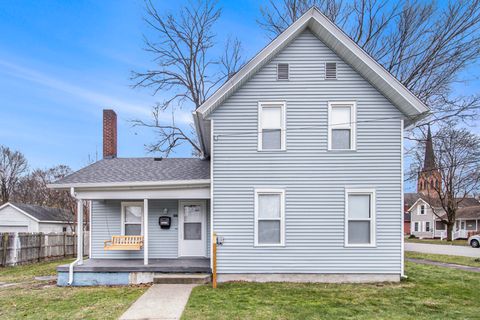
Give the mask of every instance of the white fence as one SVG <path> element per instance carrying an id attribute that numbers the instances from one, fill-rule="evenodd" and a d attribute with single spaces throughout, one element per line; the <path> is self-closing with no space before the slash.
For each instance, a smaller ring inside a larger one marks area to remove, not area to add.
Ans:
<path id="1" fill-rule="evenodd" d="M 68 257 L 72 257 L 76 256 L 77 246 L 77 235 L 72 233 L 50 233 L 46 234 L 42 233 L 0 233 L 0 266 L 8 266 L 33 263 L 43 261 L 62 259 Z M 84 253 L 87 254 L 89 249 L 89 232 L 84 232 Z"/>

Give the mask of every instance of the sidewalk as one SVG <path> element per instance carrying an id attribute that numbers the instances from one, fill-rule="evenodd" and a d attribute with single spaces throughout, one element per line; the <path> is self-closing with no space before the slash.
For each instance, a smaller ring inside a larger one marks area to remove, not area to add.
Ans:
<path id="1" fill-rule="evenodd" d="M 476 267 L 461 265 L 449 263 L 439 262 L 425 259 L 407 258 L 406 257 L 406 261 L 412 262 L 420 264 L 431 265 L 461 270 L 475 272 L 479 272 L 480 274 L 480 267 Z"/>
<path id="2" fill-rule="evenodd" d="M 196 285 L 194 284 L 154 284 L 120 317 L 120 320 L 138 320 L 150 319 L 167 320 L 180 319 L 189 297 L 192 290 Z"/>

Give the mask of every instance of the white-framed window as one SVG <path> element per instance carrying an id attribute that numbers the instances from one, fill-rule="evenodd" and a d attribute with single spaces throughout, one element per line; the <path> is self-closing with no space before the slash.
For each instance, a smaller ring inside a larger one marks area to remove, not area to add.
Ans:
<path id="1" fill-rule="evenodd" d="M 283 100 L 279 102 L 259 102 L 258 107 L 258 151 L 272 151 L 285 150 L 286 104 Z"/>
<path id="2" fill-rule="evenodd" d="M 278 63 L 277 66 L 277 80 L 289 80 L 289 64 L 287 63 Z"/>
<path id="3" fill-rule="evenodd" d="M 328 150 L 355 150 L 356 148 L 355 128 L 356 114 L 356 103 L 352 101 L 348 102 L 349 101 L 341 102 L 328 102 Z"/>
<path id="4" fill-rule="evenodd" d="M 419 232 L 419 228 L 420 230 L 419 226 L 419 222 L 414 222 L 414 230 L 415 232 Z"/>
<path id="5" fill-rule="evenodd" d="M 425 223 L 425 232 L 431 232 L 431 223 L 427 221 Z"/>
<path id="6" fill-rule="evenodd" d="M 375 189 L 346 189 L 345 194 L 345 246 L 375 246 Z"/>
<path id="7" fill-rule="evenodd" d="M 143 202 L 122 202 L 121 207 L 121 235 L 143 235 L 143 212 L 144 206 Z"/>
<path id="8" fill-rule="evenodd" d="M 424 204 L 421 204 L 419 207 L 419 215 L 424 215 L 426 212 L 426 208 Z"/>
<path id="9" fill-rule="evenodd" d="M 282 189 L 255 189 L 255 224 L 254 228 L 255 246 L 283 246 L 285 239 L 285 191 Z"/>

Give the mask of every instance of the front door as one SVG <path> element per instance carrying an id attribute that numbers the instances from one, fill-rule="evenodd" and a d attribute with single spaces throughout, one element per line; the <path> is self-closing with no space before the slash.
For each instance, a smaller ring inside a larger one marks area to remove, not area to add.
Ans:
<path id="1" fill-rule="evenodd" d="M 179 201 L 179 256 L 206 256 L 206 205 L 205 201 L 190 200 L 192 201 Z"/>

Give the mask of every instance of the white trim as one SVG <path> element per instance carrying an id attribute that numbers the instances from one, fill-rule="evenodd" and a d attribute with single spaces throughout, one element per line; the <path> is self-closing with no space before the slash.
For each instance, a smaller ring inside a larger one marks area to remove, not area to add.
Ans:
<path id="1" fill-rule="evenodd" d="M 260 151 L 269 152 L 286 151 L 286 101 L 282 100 L 283 101 L 276 101 L 258 101 L 257 130 L 257 150 Z M 262 149 L 263 141 L 262 115 L 263 113 L 262 111 L 264 107 L 281 107 L 281 124 L 280 128 L 281 138 L 281 149 Z"/>
<path id="2" fill-rule="evenodd" d="M 144 239 L 143 248 L 144 246 L 144 265 L 148 265 L 149 261 L 149 234 L 148 230 L 149 218 L 149 203 L 148 199 L 144 199 L 143 202 L 142 222 L 142 226 Z"/>
<path id="3" fill-rule="evenodd" d="M 386 86 L 382 92 L 390 101 L 396 100 L 395 106 L 407 116 L 419 115 L 429 111 L 429 108 L 384 68 L 361 48 L 339 28 L 317 9 L 313 7 L 292 24 L 252 59 L 236 74 L 216 91 L 212 96 L 203 103 L 197 110 L 203 117 L 207 116 L 230 95 L 247 79 L 258 70 L 263 64 L 267 62 L 296 36 L 308 27 L 323 41 L 342 58 L 346 61 L 356 69 L 364 68 L 363 74 L 375 87 Z M 410 114 L 406 108 L 408 106 L 415 110 L 414 114 Z M 365 76 L 369 73 L 369 77 Z"/>
<path id="4" fill-rule="evenodd" d="M 285 246 L 285 189 L 263 189 L 254 189 L 254 247 L 281 247 Z M 259 218 L 258 205 L 258 194 L 280 194 L 280 219 L 259 219 L 261 220 L 280 220 L 280 243 L 276 244 L 262 244 L 258 242 L 258 224 Z"/>
<path id="5" fill-rule="evenodd" d="M 202 208 L 204 220 L 202 224 L 203 239 L 205 243 L 203 247 L 205 250 L 205 255 L 200 255 L 196 256 L 188 255 L 188 257 L 207 257 L 207 249 L 205 245 L 208 239 L 207 234 L 207 228 L 206 224 L 207 224 L 206 200 L 178 200 L 178 212 L 177 210 L 178 217 L 177 240 L 178 238 L 178 251 L 177 253 L 178 257 L 187 257 L 187 255 L 183 255 L 181 248 L 180 242 L 183 238 L 183 215 L 184 213 L 182 207 L 185 204 L 200 204 Z"/>
<path id="6" fill-rule="evenodd" d="M 374 188 L 345 188 L 345 211 L 344 240 L 344 247 L 376 247 L 376 192 Z M 349 219 L 348 214 L 348 197 L 350 194 L 365 195 L 370 195 L 370 210 L 371 210 L 369 219 Z M 370 244 L 352 244 L 348 243 L 348 221 L 370 221 Z"/>
<path id="7" fill-rule="evenodd" d="M 428 207 L 431 207 L 426 201 L 421 198 L 417 199 L 407 210 L 407 211 L 411 211 L 413 207 L 414 208 L 416 206 L 419 201 L 421 201 L 425 203 Z M 418 213 L 418 208 L 417 211 Z"/>
<path id="8" fill-rule="evenodd" d="M 401 233 L 400 237 L 401 241 L 401 257 L 400 255 L 401 263 L 401 277 L 405 276 L 405 271 L 404 258 L 405 252 L 404 248 L 405 244 L 404 238 L 405 238 L 404 222 L 405 214 L 404 194 L 403 190 L 404 190 L 404 145 L 403 135 L 404 121 L 403 118 L 400 122 L 400 146 L 401 158 L 400 167 L 401 171 L 400 178 L 401 202 L 400 200 L 401 216 Z M 411 234 L 411 229 L 410 231 Z M 411 228 L 411 224 L 410 227 Z"/>
<path id="9" fill-rule="evenodd" d="M 425 204 L 420 204 L 417 208 L 417 215 L 422 215 L 422 216 L 426 215 L 426 210 L 427 208 Z M 423 214 L 422 211 L 422 207 L 423 209 Z"/>
<path id="10" fill-rule="evenodd" d="M 328 101 L 328 150 L 336 152 L 337 151 L 356 151 L 356 122 L 357 114 L 356 101 Z M 345 124 L 337 125 L 334 129 L 350 129 L 350 149 L 332 149 L 332 130 L 333 130 L 331 122 L 332 118 L 332 109 L 336 107 L 350 107 L 350 124 Z"/>
<path id="11" fill-rule="evenodd" d="M 210 173 L 211 177 L 210 194 L 210 241 L 209 245 L 210 255 L 210 267 L 213 271 L 213 247 L 214 223 L 214 217 L 213 219 L 214 211 L 214 192 L 213 194 L 214 186 L 214 166 L 213 168 L 214 160 L 214 146 L 215 142 L 213 138 L 214 138 L 214 121 L 215 120 L 211 119 L 211 128 L 210 132 L 211 138 L 210 163 Z"/>
<path id="12" fill-rule="evenodd" d="M 10 206 L 17 210 L 23 214 L 37 222 L 45 222 L 40 220 L 31 215 L 9 202 L 6 203 L 0 206 L 0 210 L 8 206 Z M 51 222 L 49 221 L 44 221 L 47 222 Z"/>
<path id="13" fill-rule="evenodd" d="M 131 224 L 140 224 L 141 226 L 141 235 L 144 235 L 144 202 L 137 202 L 139 201 L 134 202 L 130 202 L 124 201 L 126 202 L 121 202 L 121 235 L 125 235 L 125 207 L 128 206 L 134 206 L 141 207 L 142 209 L 141 223 L 128 223 Z"/>
<path id="14" fill-rule="evenodd" d="M 79 188 L 122 188 L 122 187 L 131 189 L 135 187 L 172 187 L 176 186 L 183 187 L 187 186 L 210 185 L 210 179 L 197 179 L 195 180 L 175 180 L 153 181 L 143 181 L 121 182 L 94 183 L 75 183 L 53 184 L 48 184 L 47 187 L 52 189 Z"/>
<path id="15" fill-rule="evenodd" d="M 89 222 L 88 220 L 89 226 L 89 258 L 92 258 L 92 240 L 91 242 L 92 234 L 92 201 L 89 201 Z"/>

